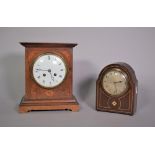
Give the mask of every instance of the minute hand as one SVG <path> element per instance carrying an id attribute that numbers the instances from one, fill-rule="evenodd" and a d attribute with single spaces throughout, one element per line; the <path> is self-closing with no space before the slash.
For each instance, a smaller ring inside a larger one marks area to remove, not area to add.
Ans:
<path id="1" fill-rule="evenodd" d="M 124 81 L 116 81 L 118 82 L 113 82 L 116 83 L 122 83 Z"/>
<path id="2" fill-rule="evenodd" d="M 47 71 L 49 70 L 37 69 L 35 70 L 40 71 Z"/>
<path id="3" fill-rule="evenodd" d="M 53 77 L 51 72 L 49 72 L 51 76 L 51 78 L 54 82 L 54 77 Z"/>

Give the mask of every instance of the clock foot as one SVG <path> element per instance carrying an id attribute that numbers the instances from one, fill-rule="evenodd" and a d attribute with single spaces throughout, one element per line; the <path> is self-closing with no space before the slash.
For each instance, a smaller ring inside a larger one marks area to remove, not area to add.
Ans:
<path id="1" fill-rule="evenodd" d="M 76 100 L 74 96 L 72 99 L 55 100 L 26 100 L 23 98 L 20 105 L 19 106 L 19 112 L 24 113 L 32 111 L 50 111 L 54 110 L 52 111 L 61 110 L 67 110 L 75 112 L 79 111 L 80 108 L 79 105 Z"/>
<path id="2" fill-rule="evenodd" d="M 31 108 L 24 106 L 20 106 L 19 108 L 19 112 L 22 113 L 30 112 L 31 110 Z"/>

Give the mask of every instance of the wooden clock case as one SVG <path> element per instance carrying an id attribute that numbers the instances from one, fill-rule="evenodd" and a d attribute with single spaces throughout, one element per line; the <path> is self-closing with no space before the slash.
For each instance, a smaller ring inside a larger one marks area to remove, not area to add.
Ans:
<path id="1" fill-rule="evenodd" d="M 19 106 L 19 111 L 22 112 L 27 112 L 35 110 L 65 110 L 78 111 L 79 109 L 79 105 L 76 99 L 72 94 L 73 73 L 73 48 L 78 44 L 60 43 L 28 43 L 24 42 L 20 44 L 25 47 L 25 96 L 23 97 L 21 102 Z M 63 58 L 66 63 L 67 67 L 67 74 L 63 82 L 58 86 L 54 88 L 50 89 L 44 88 L 40 86 L 36 83 L 32 77 L 32 68 L 33 64 L 37 57 L 47 53 L 55 54 Z"/>
<path id="2" fill-rule="evenodd" d="M 137 81 L 135 73 L 131 66 L 125 63 L 114 63 L 116 64 L 111 64 L 107 66 L 103 69 L 99 75 L 98 79 L 96 83 L 96 110 L 100 111 L 109 112 L 121 113 L 123 114 L 132 115 L 135 113 L 137 105 L 137 89 L 138 81 Z M 114 68 L 118 68 L 125 72 L 128 76 L 128 82 L 129 86 L 127 91 L 122 95 L 118 96 L 112 96 L 106 93 L 102 85 L 102 80 L 105 73 Z"/>

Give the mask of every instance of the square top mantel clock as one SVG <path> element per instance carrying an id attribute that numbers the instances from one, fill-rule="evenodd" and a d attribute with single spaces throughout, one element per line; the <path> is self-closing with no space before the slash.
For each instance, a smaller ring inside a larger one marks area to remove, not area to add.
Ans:
<path id="1" fill-rule="evenodd" d="M 64 110 L 79 111 L 79 105 L 76 99 L 72 94 L 73 64 L 73 48 L 78 44 L 66 43 L 31 43 L 24 42 L 20 43 L 25 47 L 25 95 L 22 100 L 19 106 L 19 112 L 26 112 L 40 110 Z"/>

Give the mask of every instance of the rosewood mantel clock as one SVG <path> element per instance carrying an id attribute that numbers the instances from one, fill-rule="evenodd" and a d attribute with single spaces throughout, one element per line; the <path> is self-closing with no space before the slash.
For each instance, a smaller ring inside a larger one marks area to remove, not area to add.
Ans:
<path id="1" fill-rule="evenodd" d="M 25 48 L 25 95 L 22 100 L 19 106 L 19 112 L 27 112 L 37 110 L 64 110 L 79 111 L 79 105 L 76 99 L 72 94 L 72 90 L 73 68 L 73 48 L 78 44 L 62 43 L 27 43 L 23 42 L 21 43 Z"/>
<path id="2" fill-rule="evenodd" d="M 99 75 L 96 85 L 96 109 L 100 111 L 113 112 L 131 115 L 133 115 L 136 109 L 137 97 L 137 85 L 138 81 L 137 81 L 135 73 L 133 69 L 128 64 L 124 63 L 117 63 L 106 66 Z"/>

